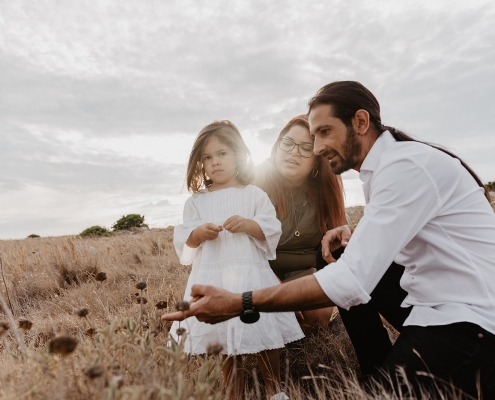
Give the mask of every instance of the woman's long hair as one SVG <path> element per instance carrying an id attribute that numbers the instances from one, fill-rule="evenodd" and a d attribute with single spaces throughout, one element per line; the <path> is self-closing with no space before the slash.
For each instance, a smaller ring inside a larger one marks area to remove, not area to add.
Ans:
<path id="1" fill-rule="evenodd" d="M 425 144 L 445 153 L 454 158 L 458 159 L 463 167 L 467 170 L 479 186 L 484 189 L 484 193 L 489 202 L 491 201 L 489 193 L 481 180 L 467 164 L 457 156 L 444 148 L 425 142 L 417 140 L 403 132 L 393 127 L 383 125 L 381 121 L 380 110 L 380 106 L 376 98 L 368 89 L 358 82 L 352 81 L 341 81 L 331 83 L 321 88 L 314 97 L 310 100 L 308 113 L 316 106 L 322 104 L 332 105 L 333 117 L 339 118 L 349 128 L 352 124 L 352 119 L 357 111 L 361 109 L 366 110 L 369 114 L 371 123 L 376 130 L 380 134 L 387 130 L 390 132 L 396 141 L 411 141 Z"/>
<path id="2" fill-rule="evenodd" d="M 311 171 L 303 188 L 312 200 L 319 228 L 323 235 L 328 230 L 346 223 L 343 189 L 341 178 L 333 174 L 327 160 L 320 156 L 312 155 L 316 158 L 315 165 L 318 171 L 316 178 Z M 272 148 L 270 158 L 257 168 L 256 175 L 254 183 L 267 192 L 271 200 L 274 203 L 278 216 L 283 219 L 288 215 L 288 202 L 285 193 L 285 188 L 283 183 L 285 179 L 278 170 L 276 166 L 276 155 L 278 147 L 279 139 L 285 135 L 292 127 L 297 126 L 303 127 L 309 131 L 309 127 L 308 120 L 306 115 L 301 115 L 292 119 L 280 132 Z"/>
<path id="3" fill-rule="evenodd" d="M 253 164 L 251 154 L 242 138 L 238 129 L 233 123 L 227 120 L 216 121 L 204 127 L 197 136 L 190 154 L 187 170 L 187 176 L 186 180 L 188 190 L 194 193 L 208 187 L 214 182 L 206 175 L 203 167 L 202 158 L 203 149 L 210 138 L 215 137 L 231 149 L 235 153 L 237 160 L 237 179 L 242 184 L 247 184 L 251 182 L 253 175 Z"/>

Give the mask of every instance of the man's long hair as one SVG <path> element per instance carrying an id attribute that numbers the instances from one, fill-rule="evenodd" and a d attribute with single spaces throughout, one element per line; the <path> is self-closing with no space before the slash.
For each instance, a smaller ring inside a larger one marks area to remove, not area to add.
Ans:
<path id="1" fill-rule="evenodd" d="M 358 82 L 352 81 L 337 81 L 329 84 L 321 88 L 313 98 L 309 102 L 309 109 L 308 113 L 316 106 L 322 104 L 332 105 L 333 117 L 339 118 L 348 127 L 352 126 L 352 119 L 357 111 L 361 109 L 365 110 L 369 113 L 371 126 L 380 134 L 387 130 L 392 134 L 396 141 L 411 141 L 425 144 L 445 153 L 454 158 L 458 159 L 462 165 L 471 175 L 480 187 L 484 189 L 485 196 L 489 202 L 491 201 L 489 193 L 481 180 L 467 164 L 457 156 L 444 148 L 425 142 L 420 141 L 393 127 L 383 125 L 381 121 L 380 110 L 380 106 L 376 98 L 368 89 Z"/>
<path id="2" fill-rule="evenodd" d="M 302 189 L 306 192 L 308 196 L 312 201 L 318 225 L 323 235 L 329 230 L 341 225 L 346 224 L 345 209 L 341 178 L 333 174 L 328 161 L 321 156 L 313 155 L 317 172 L 316 177 L 311 171 Z M 270 158 L 257 167 L 254 184 L 265 190 L 274 204 L 279 218 L 283 219 L 287 216 L 289 207 L 283 183 L 285 179 L 278 170 L 276 166 L 276 155 L 279 143 L 279 139 L 285 135 L 293 126 L 301 126 L 309 131 L 309 126 L 306 114 L 291 119 L 280 132 L 275 142 L 272 147 Z"/>

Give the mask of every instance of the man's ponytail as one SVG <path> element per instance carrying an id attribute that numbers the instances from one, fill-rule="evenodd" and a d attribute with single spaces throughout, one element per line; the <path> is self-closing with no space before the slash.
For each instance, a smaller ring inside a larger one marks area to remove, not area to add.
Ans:
<path id="1" fill-rule="evenodd" d="M 482 182 L 480 178 L 476 174 L 464 161 L 457 156 L 451 152 L 439 146 L 434 145 L 426 142 L 420 141 L 415 139 L 403 132 L 395 128 L 389 126 L 385 126 L 381 125 L 379 131 L 384 131 L 386 130 L 390 132 L 396 141 L 411 141 L 425 144 L 445 153 L 454 158 L 458 159 L 463 167 L 467 170 L 477 183 L 481 187 L 484 189 L 484 193 L 489 202 L 491 202 L 491 200 L 489 192 Z"/>

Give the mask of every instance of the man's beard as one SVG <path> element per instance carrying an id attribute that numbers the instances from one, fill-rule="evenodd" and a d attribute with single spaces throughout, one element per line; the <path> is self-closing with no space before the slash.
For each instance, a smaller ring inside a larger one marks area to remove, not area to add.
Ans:
<path id="1" fill-rule="evenodd" d="M 347 129 L 346 139 L 343 146 L 343 154 L 339 154 L 338 158 L 340 162 L 330 162 L 330 166 L 334 174 L 339 175 L 353 168 L 357 165 L 359 157 L 361 153 L 362 147 L 361 143 L 357 139 L 357 134 L 352 125 Z"/>

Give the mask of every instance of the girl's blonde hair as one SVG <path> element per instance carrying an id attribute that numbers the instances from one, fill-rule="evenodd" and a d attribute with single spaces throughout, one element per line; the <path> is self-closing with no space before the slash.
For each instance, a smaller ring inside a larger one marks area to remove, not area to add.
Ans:
<path id="1" fill-rule="evenodd" d="M 242 184 L 249 184 L 253 176 L 253 164 L 251 154 L 243 140 L 237 127 L 231 122 L 226 119 L 221 121 L 216 121 L 204 127 L 197 136 L 190 154 L 187 171 L 187 184 L 188 190 L 194 193 L 210 186 L 213 182 L 205 173 L 202 161 L 202 153 L 204 147 L 210 138 L 215 137 L 221 142 L 229 147 L 235 153 L 237 160 L 237 179 Z"/>

